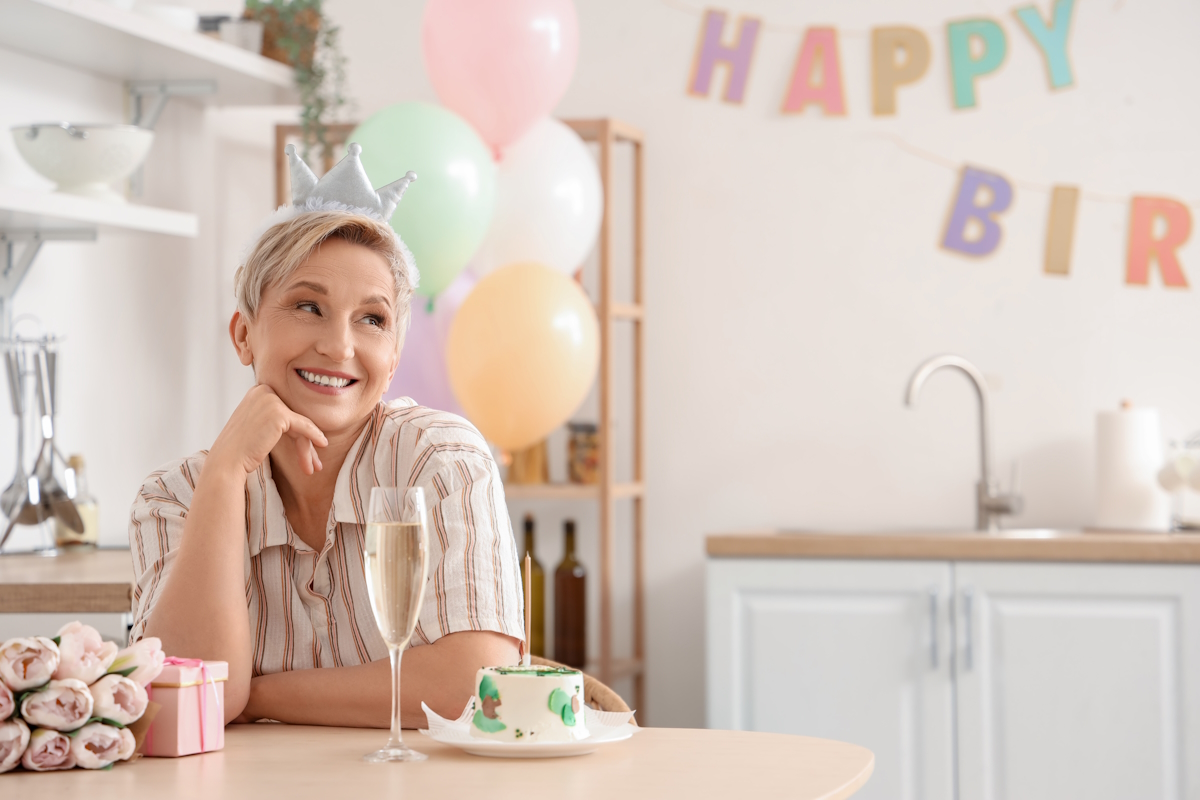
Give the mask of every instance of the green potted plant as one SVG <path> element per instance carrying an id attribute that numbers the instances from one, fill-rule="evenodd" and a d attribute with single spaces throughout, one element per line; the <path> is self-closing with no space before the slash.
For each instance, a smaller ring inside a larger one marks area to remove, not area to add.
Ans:
<path id="1" fill-rule="evenodd" d="M 345 58 L 340 49 L 339 28 L 331 24 L 322 12 L 322 0 L 245 0 L 245 17 L 262 21 L 264 28 L 262 55 L 292 66 L 302 107 L 303 157 L 309 162 L 312 149 L 316 146 L 326 163 L 333 158 L 332 146 L 328 138 L 328 128 L 348 102 L 345 96 Z"/>

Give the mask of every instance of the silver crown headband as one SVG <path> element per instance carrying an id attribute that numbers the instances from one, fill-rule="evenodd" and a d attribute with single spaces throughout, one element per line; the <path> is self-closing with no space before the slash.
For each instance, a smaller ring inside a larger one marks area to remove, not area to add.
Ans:
<path id="1" fill-rule="evenodd" d="M 360 156 L 362 149 L 358 143 L 349 143 L 345 157 L 319 179 L 299 156 L 294 145 L 288 144 L 284 149 L 288 158 L 291 183 L 291 205 L 280 206 L 256 231 L 247 248 L 246 256 L 266 231 L 276 225 L 305 213 L 321 211 L 343 211 L 364 215 L 388 224 L 409 185 L 417 179 L 417 174 L 409 170 L 404 177 L 375 190 L 361 163 Z M 419 276 L 412 254 L 398 234 L 393 231 L 403 256 L 412 288 L 416 288 Z"/>

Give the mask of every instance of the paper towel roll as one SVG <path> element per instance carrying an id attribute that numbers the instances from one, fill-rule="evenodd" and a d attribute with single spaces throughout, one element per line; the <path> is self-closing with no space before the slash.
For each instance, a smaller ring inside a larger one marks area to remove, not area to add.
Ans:
<path id="1" fill-rule="evenodd" d="M 1164 450 L 1158 411 L 1151 408 L 1123 408 L 1116 411 L 1098 412 L 1096 426 L 1097 508 L 1096 526 L 1101 528 L 1164 531 L 1170 528 L 1170 496 L 1158 485 L 1157 474 L 1164 462 Z"/>

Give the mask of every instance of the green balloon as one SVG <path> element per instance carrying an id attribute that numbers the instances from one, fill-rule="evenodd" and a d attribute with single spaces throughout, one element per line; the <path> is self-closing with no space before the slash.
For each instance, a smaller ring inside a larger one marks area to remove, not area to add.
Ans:
<path id="1" fill-rule="evenodd" d="M 496 168 L 489 149 L 471 126 L 462 118 L 440 106 L 421 102 L 403 102 L 384 108 L 360 124 L 347 140 L 362 145 L 361 161 L 375 188 L 402 178 L 411 169 L 419 179 L 409 187 L 390 222 L 412 252 L 421 275 L 418 293 L 432 297 L 446 289 L 475 253 L 484 238 L 492 216 L 495 194 Z"/>

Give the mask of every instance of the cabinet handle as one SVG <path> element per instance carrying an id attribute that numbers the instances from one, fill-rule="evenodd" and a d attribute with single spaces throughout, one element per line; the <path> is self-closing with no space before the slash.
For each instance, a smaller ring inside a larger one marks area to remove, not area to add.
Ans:
<path id="1" fill-rule="evenodd" d="M 963 589 L 962 596 L 964 647 L 964 668 L 968 671 L 973 670 L 973 589 Z"/>
<path id="2" fill-rule="evenodd" d="M 928 608 L 930 632 L 930 647 L 929 651 L 930 661 L 930 670 L 937 670 L 938 666 L 938 611 L 939 589 L 936 587 L 931 587 L 928 591 Z"/>

